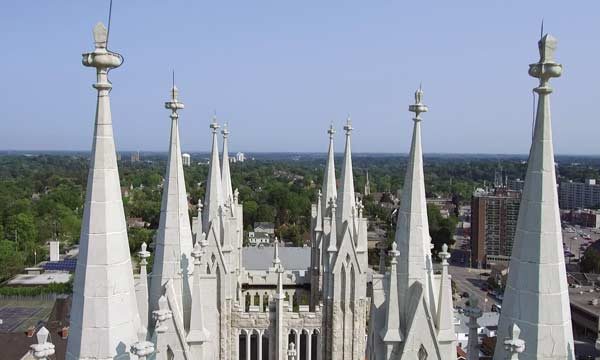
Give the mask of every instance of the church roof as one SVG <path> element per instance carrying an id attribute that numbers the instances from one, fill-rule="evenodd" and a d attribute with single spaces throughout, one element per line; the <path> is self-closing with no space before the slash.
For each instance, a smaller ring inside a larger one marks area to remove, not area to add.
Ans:
<path id="1" fill-rule="evenodd" d="M 282 264 L 286 271 L 299 270 L 306 270 L 310 267 L 311 247 L 279 247 L 279 257 Z M 267 270 L 271 265 L 273 258 L 273 247 L 244 247 L 242 251 L 243 267 L 247 270 Z"/>

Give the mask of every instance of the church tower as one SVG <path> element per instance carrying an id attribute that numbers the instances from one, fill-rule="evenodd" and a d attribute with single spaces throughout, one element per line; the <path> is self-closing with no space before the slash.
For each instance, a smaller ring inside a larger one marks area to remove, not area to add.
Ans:
<path id="1" fill-rule="evenodd" d="M 185 339 L 178 335 L 185 333 L 189 328 L 192 303 L 192 274 L 194 270 L 194 261 L 192 257 L 193 242 L 188 212 L 188 202 L 184 176 L 179 133 L 179 119 L 178 110 L 184 109 L 184 104 L 178 100 L 179 93 L 174 83 L 170 93 L 171 99 L 165 103 L 165 108 L 170 110 L 171 128 L 169 152 L 162 197 L 161 210 L 155 248 L 153 270 L 150 276 L 150 312 L 160 310 L 159 300 L 164 296 L 166 308 L 172 313 L 171 324 L 164 327 L 164 331 L 155 333 L 160 358 L 163 344 L 169 343 L 169 350 L 178 356 L 189 353 L 189 349 Z"/>
<path id="2" fill-rule="evenodd" d="M 367 251 L 367 221 L 362 215 L 362 204 L 356 201 L 355 196 L 351 152 L 351 133 L 353 129 L 349 119 L 344 128 L 346 135 L 346 143 L 342 171 L 340 192 L 336 202 L 332 197 L 329 203 L 329 212 L 331 216 L 329 222 L 330 232 L 327 250 L 328 261 L 323 290 L 324 313 L 323 318 L 323 345 L 324 359 L 354 360 L 364 357 L 365 349 L 365 333 L 367 297 L 366 293 Z"/>
<path id="3" fill-rule="evenodd" d="M 561 75 L 563 66 L 555 62 L 554 57 L 557 41 L 552 35 L 544 35 L 538 43 L 540 60 L 529 67 L 529 75 L 539 79 L 539 86 L 533 89 L 539 96 L 534 131 L 512 253 L 509 266 L 510 267 L 498 329 L 498 340 L 495 350 L 494 359 L 506 359 L 509 355 L 503 344 L 503 340 L 511 336 L 509 329 L 516 324 L 521 330 L 521 337 L 525 344 L 525 350 L 520 354 L 519 359 L 574 359 L 574 348 L 566 272 L 562 242 L 562 234 L 557 192 L 549 97 L 553 90 L 548 83 L 550 79 Z"/>
<path id="4" fill-rule="evenodd" d="M 331 236 L 331 228 L 330 224 L 331 216 L 329 204 L 337 201 L 337 194 L 334 159 L 334 147 L 333 140 L 335 132 L 332 124 L 327 132 L 329 136 L 329 146 L 322 186 L 317 196 L 317 203 L 312 205 L 311 220 L 311 306 L 311 310 L 314 310 L 319 303 L 323 294 L 322 289 L 327 287 L 327 277 L 323 276 L 324 272 L 328 272 L 329 259 L 327 250 L 329 247 L 329 240 Z"/>
<path id="5" fill-rule="evenodd" d="M 102 23 L 98 23 L 93 30 L 95 45 L 95 51 L 83 55 L 83 65 L 97 69 L 97 82 L 92 86 L 98 91 L 94 135 L 87 184 L 80 240 L 80 248 L 73 289 L 73 299 L 70 318 L 70 335 L 68 339 L 66 354 L 66 359 L 122 359 L 137 358 L 136 353 L 132 348 L 140 340 L 145 340 L 146 332 L 145 325 L 141 324 L 135 292 L 132 266 L 130 256 L 124 211 L 120 189 L 120 184 L 114 140 L 109 95 L 112 86 L 108 78 L 108 71 L 120 66 L 123 61 L 122 56 L 107 49 L 108 32 Z"/>
<path id="6" fill-rule="evenodd" d="M 409 106 L 409 111 L 415 113 L 411 146 L 397 223 L 395 242 L 392 252 L 393 261 L 391 270 L 387 275 L 374 274 L 368 352 L 369 360 L 382 359 L 418 359 L 426 357 L 430 359 L 448 360 L 456 358 L 455 342 L 456 338 L 452 323 L 453 312 L 451 298 L 450 276 L 447 271 L 449 255 L 446 250 L 442 252 L 444 272 L 436 277 L 433 273 L 425 193 L 421 139 L 421 114 L 429 110 L 422 101 L 423 93 L 420 87 L 415 94 L 415 104 Z M 399 258 L 397 266 L 395 258 Z"/>

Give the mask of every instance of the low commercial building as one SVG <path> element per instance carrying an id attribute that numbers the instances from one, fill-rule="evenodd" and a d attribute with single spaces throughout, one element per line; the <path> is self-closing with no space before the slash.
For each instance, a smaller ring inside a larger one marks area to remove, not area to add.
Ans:
<path id="1" fill-rule="evenodd" d="M 562 217 L 561 215 L 562 220 L 570 223 L 574 225 L 578 225 L 586 227 L 595 228 L 600 228 L 600 211 L 596 210 L 588 209 L 579 209 L 577 210 L 572 210 L 563 212 Z"/>

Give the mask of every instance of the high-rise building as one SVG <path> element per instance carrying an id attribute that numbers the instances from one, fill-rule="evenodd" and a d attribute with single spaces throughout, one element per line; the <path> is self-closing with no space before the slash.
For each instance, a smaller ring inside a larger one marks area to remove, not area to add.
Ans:
<path id="1" fill-rule="evenodd" d="M 474 192 L 471 202 L 471 263 L 473 267 L 488 266 L 497 263 L 508 263 L 511 254 L 518 216 L 522 192 L 509 190 L 504 187 L 487 190 L 479 189 Z"/>
<path id="2" fill-rule="evenodd" d="M 137 151 L 132 153 L 131 154 L 130 158 L 131 162 L 139 162 L 141 160 L 140 153 L 141 152 Z"/>
<path id="3" fill-rule="evenodd" d="M 596 208 L 600 207 L 600 184 L 597 184 L 595 179 L 587 179 L 584 183 L 569 181 L 561 181 L 559 188 L 559 201 L 561 209 L 592 208 Z"/>

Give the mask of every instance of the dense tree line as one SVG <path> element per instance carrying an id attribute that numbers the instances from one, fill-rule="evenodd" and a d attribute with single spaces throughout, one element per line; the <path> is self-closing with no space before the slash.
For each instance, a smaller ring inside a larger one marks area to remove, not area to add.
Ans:
<path id="1" fill-rule="evenodd" d="M 89 162 L 89 154 L 5 154 L 0 156 L 0 265 L 0 280 L 5 279 L 24 267 L 47 257 L 47 240 L 56 239 L 65 245 L 78 244 Z M 233 187 L 238 189 L 240 200 L 244 205 L 244 222 L 246 231 L 252 230 L 253 224 L 259 221 L 274 222 L 278 236 L 301 246 L 309 231 L 311 204 L 315 202 L 323 177 L 326 157 L 322 154 L 257 154 L 255 160 L 231 164 Z M 511 178 L 524 178 L 527 159 L 523 157 L 457 156 L 431 155 L 425 157 L 425 177 L 428 196 L 452 196 L 459 202 L 468 202 L 474 188 L 493 181 L 495 172 L 502 168 L 502 174 Z M 142 162 L 119 161 L 121 184 L 127 194 L 123 199 L 127 217 L 141 217 L 150 225 L 143 229 L 129 229 L 130 251 L 137 251 L 142 242 L 151 242 L 159 223 L 163 179 L 166 167 L 165 154 L 145 154 Z M 379 192 L 395 194 L 402 187 L 407 161 L 406 156 L 392 155 L 369 155 L 355 154 L 353 158 L 356 191 L 363 192 L 368 169 L 372 193 Z M 195 204 L 204 197 L 204 187 L 208 171 L 207 154 L 193 154 L 195 164 L 185 168 L 186 185 L 191 205 L 190 216 L 195 216 Z M 558 157 L 560 178 L 580 181 L 586 178 L 599 178 L 600 159 L 576 157 Z M 435 211 L 430 211 L 430 231 L 436 252 L 455 227 L 455 218 L 439 219 Z M 371 197 L 366 197 L 364 201 L 366 215 L 372 220 L 383 224 L 389 242 L 394 233 L 390 210 L 375 203 Z M 336 156 L 338 178 L 340 173 L 341 156 Z"/>

